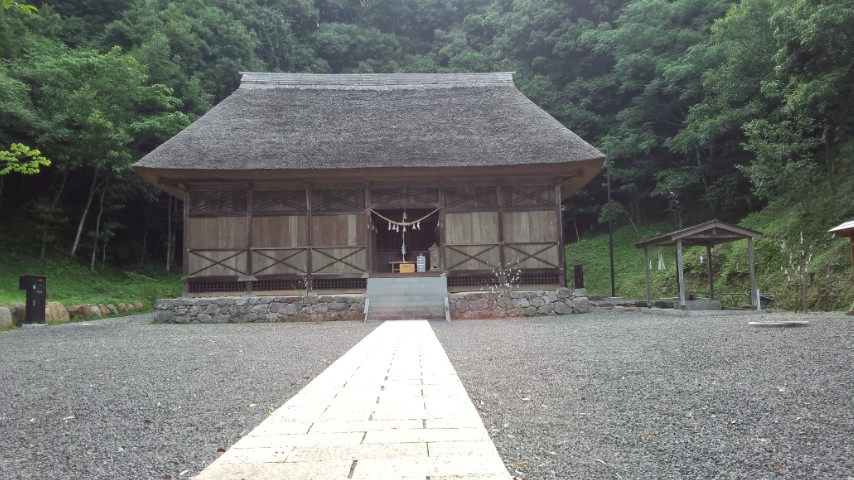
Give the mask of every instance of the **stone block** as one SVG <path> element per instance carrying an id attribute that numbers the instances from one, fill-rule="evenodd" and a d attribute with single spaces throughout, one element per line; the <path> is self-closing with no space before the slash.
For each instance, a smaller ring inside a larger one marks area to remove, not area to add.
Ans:
<path id="1" fill-rule="evenodd" d="M 136 311 L 142 311 L 143 309 L 143 305 L 141 301 L 139 300 L 135 300 L 133 304 Z"/>
<path id="2" fill-rule="evenodd" d="M 219 306 L 215 304 L 209 304 L 206 308 L 205 306 L 203 313 L 210 315 L 217 314 L 219 311 Z"/>
<path id="3" fill-rule="evenodd" d="M 555 302 L 558 300 L 558 296 L 556 291 L 549 291 L 545 292 L 544 297 L 543 297 L 547 304 L 550 304 Z"/>
<path id="4" fill-rule="evenodd" d="M 102 316 L 106 316 L 110 314 L 110 312 L 108 308 L 103 304 L 98 305 L 98 307 L 101 312 Z"/>
<path id="5" fill-rule="evenodd" d="M 573 292 L 570 289 L 566 288 L 559 288 L 556 293 L 558 299 L 564 299 L 569 298 L 571 297 Z"/>
<path id="6" fill-rule="evenodd" d="M 214 323 L 228 323 L 230 322 L 232 317 L 228 315 L 222 314 L 212 315 L 212 320 L 210 320 Z"/>
<path id="7" fill-rule="evenodd" d="M 525 315 L 529 317 L 536 316 L 537 312 L 537 308 L 533 306 L 532 306 L 525 308 L 523 311 Z"/>
<path id="8" fill-rule="evenodd" d="M 70 318 L 68 311 L 60 302 L 48 302 L 46 310 L 46 319 L 49 317 L 53 323 L 67 323 Z"/>
<path id="9" fill-rule="evenodd" d="M 329 308 L 331 311 L 340 312 L 348 309 L 351 307 L 345 302 L 339 302 L 337 301 L 330 304 L 329 303 Z"/>
<path id="10" fill-rule="evenodd" d="M 102 318 L 102 315 L 100 310 L 98 306 L 96 305 L 88 305 L 86 306 L 90 312 L 90 316 L 96 318 Z"/>
<path id="11" fill-rule="evenodd" d="M 212 319 L 211 315 L 209 315 L 205 313 L 201 313 L 196 316 L 196 320 L 199 322 L 204 323 L 210 323 Z"/>
<path id="12" fill-rule="evenodd" d="M 0 328 L 6 328 L 14 325 L 12 317 L 12 314 L 10 309 L 6 307 L 0 307 Z"/>
<path id="13" fill-rule="evenodd" d="M 118 315 L 119 312 L 115 305 L 111 304 L 108 304 L 107 307 L 112 315 Z M 183 304 L 186 305 L 188 304 Z"/>
<path id="14" fill-rule="evenodd" d="M 161 309 L 163 310 L 156 310 L 155 315 L 155 323 L 173 323 L 175 320 L 173 311 L 169 310 Z"/>
<path id="15" fill-rule="evenodd" d="M 546 302 L 543 298 L 539 297 L 534 298 L 530 299 L 530 305 L 533 307 L 538 308 L 543 306 L 547 303 Z"/>
<path id="16" fill-rule="evenodd" d="M 573 311 L 572 307 L 563 302 L 556 302 L 553 307 L 556 314 L 561 315 L 569 314 Z"/>

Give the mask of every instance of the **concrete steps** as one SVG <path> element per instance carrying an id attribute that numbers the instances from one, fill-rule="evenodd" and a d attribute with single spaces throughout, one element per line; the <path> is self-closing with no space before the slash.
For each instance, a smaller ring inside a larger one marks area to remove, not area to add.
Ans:
<path id="1" fill-rule="evenodd" d="M 406 320 L 446 320 L 445 302 L 448 295 L 446 277 L 420 277 L 379 278 L 368 278 L 366 297 L 368 304 L 368 310 L 365 321 Z"/>

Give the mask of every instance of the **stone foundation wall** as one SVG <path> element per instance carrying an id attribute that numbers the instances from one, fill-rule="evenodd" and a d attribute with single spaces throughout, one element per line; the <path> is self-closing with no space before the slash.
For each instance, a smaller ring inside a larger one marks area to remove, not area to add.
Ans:
<path id="1" fill-rule="evenodd" d="M 155 323 L 210 323 L 273 322 L 341 320 L 364 320 L 364 295 L 322 296 L 309 295 L 296 297 L 265 296 L 257 297 L 211 297 L 162 299 L 157 301 L 155 307 Z"/>
<path id="2" fill-rule="evenodd" d="M 364 319 L 364 295 L 318 296 L 294 297 L 263 296 L 259 297 L 213 297 L 162 299 L 155 304 L 155 323 L 219 323 L 360 320 Z M 556 291 L 535 291 L 513 292 L 508 296 L 495 293 L 471 293 L 449 294 L 449 302 L 452 319 L 498 318 L 511 317 L 557 315 L 588 312 L 592 308 L 586 297 L 574 296 L 570 289 L 560 289 Z"/>
<path id="3" fill-rule="evenodd" d="M 559 315 L 589 312 L 592 308 L 587 297 L 574 295 L 572 290 L 562 288 L 557 290 L 539 291 L 515 291 L 510 293 L 508 298 L 507 294 L 489 293 L 466 293 L 450 294 L 449 299 L 452 319 L 478 319 Z"/>

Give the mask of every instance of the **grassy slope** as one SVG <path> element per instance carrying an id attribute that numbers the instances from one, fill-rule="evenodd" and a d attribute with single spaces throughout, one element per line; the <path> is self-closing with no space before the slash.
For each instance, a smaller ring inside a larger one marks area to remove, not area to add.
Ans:
<path id="1" fill-rule="evenodd" d="M 756 242 L 756 269 L 758 286 L 761 292 L 774 295 L 776 308 L 801 309 L 804 303 L 811 310 L 846 310 L 854 299 L 850 248 L 847 240 L 831 238 L 825 231 L 837 223 L 808 217 L 794 210 L 777 210 L 770 208 L 747 217 L 739 225 L 763 232 L 766 236 Z M 616 295 L 632 299 L 644 299 L 643 251 L 632 247 L 635 242 L 655 237 L 672 230 L 672 224 L 642 225 L 637 233 L 629 226 L 620 227 L 614 233 Z M 604 234 L 587 238 L 566 246 L 567 262 L 570 266 L 579 263 L 584 265 L 585 285 L 591 294 L 610 295 L 608 236 Z M 748 292 L 747 241 L 741 241 L 716 247 L 713 253 L 716 292 Z M 658 249 L 650 250 L 652 297 L 676 297 L 675 251 L 671 249 L 661 249 L 666 269 L 658 271 Z M 707 264 L 700 264 L 700 255 L 705 256 L 705 248 L 686 249 L 685 258 L 686 289 L 704 292 L 708 290 Z M 747 296 L 726 297 L 729 306 L 734 306 L 747 303 Z M 787 252 L 781 251 L 781 243 L 786 241 Z M 799 241 L 804 232 L 804 242 Z M 806 283 L 806 289 L 798 288 Z"/>
<path id="2" fill-rule="evenodd" d="M 48 301 L 58 301 L 67 306 L 83 303 L 96 304 L 111 304 L 128 303 L 139 299 L 147 310 L 151 310 L 157 298 L 180 296 L 181 290 L 180 273 L 166 274 L 154 271 L 149 267 L 136 271 L 113 269 L 109 268 L 104 271 L 93 272 L 74 259 L 56 258 L 41 260 L 37 258 L 8 252 L 0 255 L 0 306 L 7 306 L 13 303 L 24 303 L 26 293 L 18 289 L 18 278 L 22 275 L 43 275 L 47 277 Z"/>

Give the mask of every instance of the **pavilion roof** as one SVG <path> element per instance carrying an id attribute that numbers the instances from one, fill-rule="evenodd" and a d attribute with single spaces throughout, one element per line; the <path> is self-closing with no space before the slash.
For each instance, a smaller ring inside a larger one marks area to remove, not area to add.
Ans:
<path id="1" fill-rule="evenodd" d="M 646 248 L 656 246 L 670 246 L 675 245 L 677 241 L 681 240 L 684 246 L 711 246 L 749 238 L 761 239 L 763 234 L 759 232 L 720 221 L 716 219 L 704 223 L 674 231 L 661 236 L 634 244 L 636 248 Z"/>
<path id="2" fill-rule="evenodd" d="M 850 238 L 854 237 L 854 219 L 843 223 L 829 230 L 829 234 L 830 233 L 837 237 L 845 237 Z"/>

